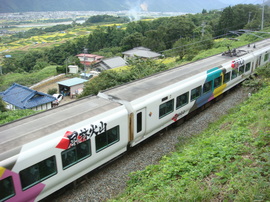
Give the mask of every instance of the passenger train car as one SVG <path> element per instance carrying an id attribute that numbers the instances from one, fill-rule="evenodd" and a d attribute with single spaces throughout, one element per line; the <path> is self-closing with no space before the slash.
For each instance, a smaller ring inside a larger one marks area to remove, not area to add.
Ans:
<path id="1" fill-rule="evenodd" d="M 89 172 L 113 159 L 126 151 L 128 147 L 133 147 L 152 135 L 183 118 L 235 86 L 250 76 L 257 67 L 269 62 L 270 44 L 270 38 L 256 43 L 256 48 L 250 47 L 241 47 L 241 55 L 230 57 L 217 55 L 195 62 L 174 68 L 170 70 L 139 80 L 101 92 L 96 96 L 92 96 L 52 109 L 0 126 L 0 201 L 39 201 Z"/>

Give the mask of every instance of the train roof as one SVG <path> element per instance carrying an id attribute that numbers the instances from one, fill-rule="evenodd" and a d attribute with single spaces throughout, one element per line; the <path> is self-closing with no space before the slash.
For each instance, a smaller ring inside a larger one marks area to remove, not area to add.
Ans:
<path id="1" fill-rule="evenodd" d="M 50 134 L 67 126 L 75 124 L 84 120 L 90 118 L 107 111 L 115 108 L 121 106 L 120 104 L 116 103 L 94 96 L 92 96 L 63 105 L 31 116 L 22 119 L 11 123 L 0 126 L 0 154 L 5 152 L 22 146 L 22 145 L 39 138 L 47 134 Z"/>
<path id="2" fill-rule="evenodd" d="M 209 70 L 213 68 L 218 67 L 225 63 L 232 61 L 238 57 L 233 57 L 223 56 L 219 54 L 200 60 L 171 69 L 146 78 L 141 79 L 118 87 L 103 91 L 103 93 L 118 99 L 127 101 L 131 102 L 144 96 L 153 93 L 158 90 L 166 87 L 177 82 L 184 80 L 202 72 Z M 241 48 L 242 53 L 254 52 L 260 48 L 270 45 L 270 39 L 262 41 L 256 43 L 256 48 L 246 46 Z"/>

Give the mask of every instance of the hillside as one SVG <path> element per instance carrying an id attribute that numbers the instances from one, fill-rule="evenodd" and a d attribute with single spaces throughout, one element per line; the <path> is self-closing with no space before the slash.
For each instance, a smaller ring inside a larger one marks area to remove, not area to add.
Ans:
<path id="1" fill-rule="evenodd" d="M 129 10 L 159 12 L 188 12 L 195 13 L 200 12 L 204 9 L 210 10 L 211 9 L 218 9 L 226 7 L 226 4 L 216 0 L 195 0 L 191 1 L 179 0 L 159 0 L 155 1 L 151 0 L 147 1 L 138 1 L 116 0 L 102 0 L 98 1 L 90 0 L 48 0 L 45 1 L 41 0 L 23 0 L 25 1 L 17 0 L 0 0 L 0 13 L 12 12 L 47 11 L 84 11 L 88 10 L 97 11 L 112 11 Z"/>

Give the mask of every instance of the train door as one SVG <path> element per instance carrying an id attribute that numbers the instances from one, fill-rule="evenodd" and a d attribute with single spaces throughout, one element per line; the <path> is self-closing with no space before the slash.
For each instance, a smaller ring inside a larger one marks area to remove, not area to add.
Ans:
<path id="1" fill-rule="evenodd" d="M 256 68 L 261 65 L 261 60 L 262 56 L 261 55 L 257 58 L 256 63 L 255 69 Z"/>
<path id="2" fill-rule="evenodd" d="M 135 122 L 134 126 L 135 125 L 134 129 L 135 137 L 136 138 L 143 136 L 145 134 L 146 120 L 146 108 L 144 108 L 136 112 L 135 117 Z"/>

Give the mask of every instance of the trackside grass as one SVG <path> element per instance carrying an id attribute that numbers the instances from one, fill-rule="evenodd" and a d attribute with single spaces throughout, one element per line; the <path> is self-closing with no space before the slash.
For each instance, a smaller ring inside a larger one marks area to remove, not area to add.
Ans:
<path id="1" fill-rule="evenodd" d="M 168 155 L 163 157 L 158 165 L 147 166 L 145 170 L 131 173 L 127 188 L 124 193 L 111 201 L 171 201 L 270 201 L 270 195 L 270 112 L 270 82 L 265 80 L 267 84 L 262 90 L 257 93 L 252 95 L 247 101 L 235 108 L 228 114 L 215 123 L 211 124 L 208 129 L 192 139 L 178 145 L 177 151 L 173 152 Z"/>

